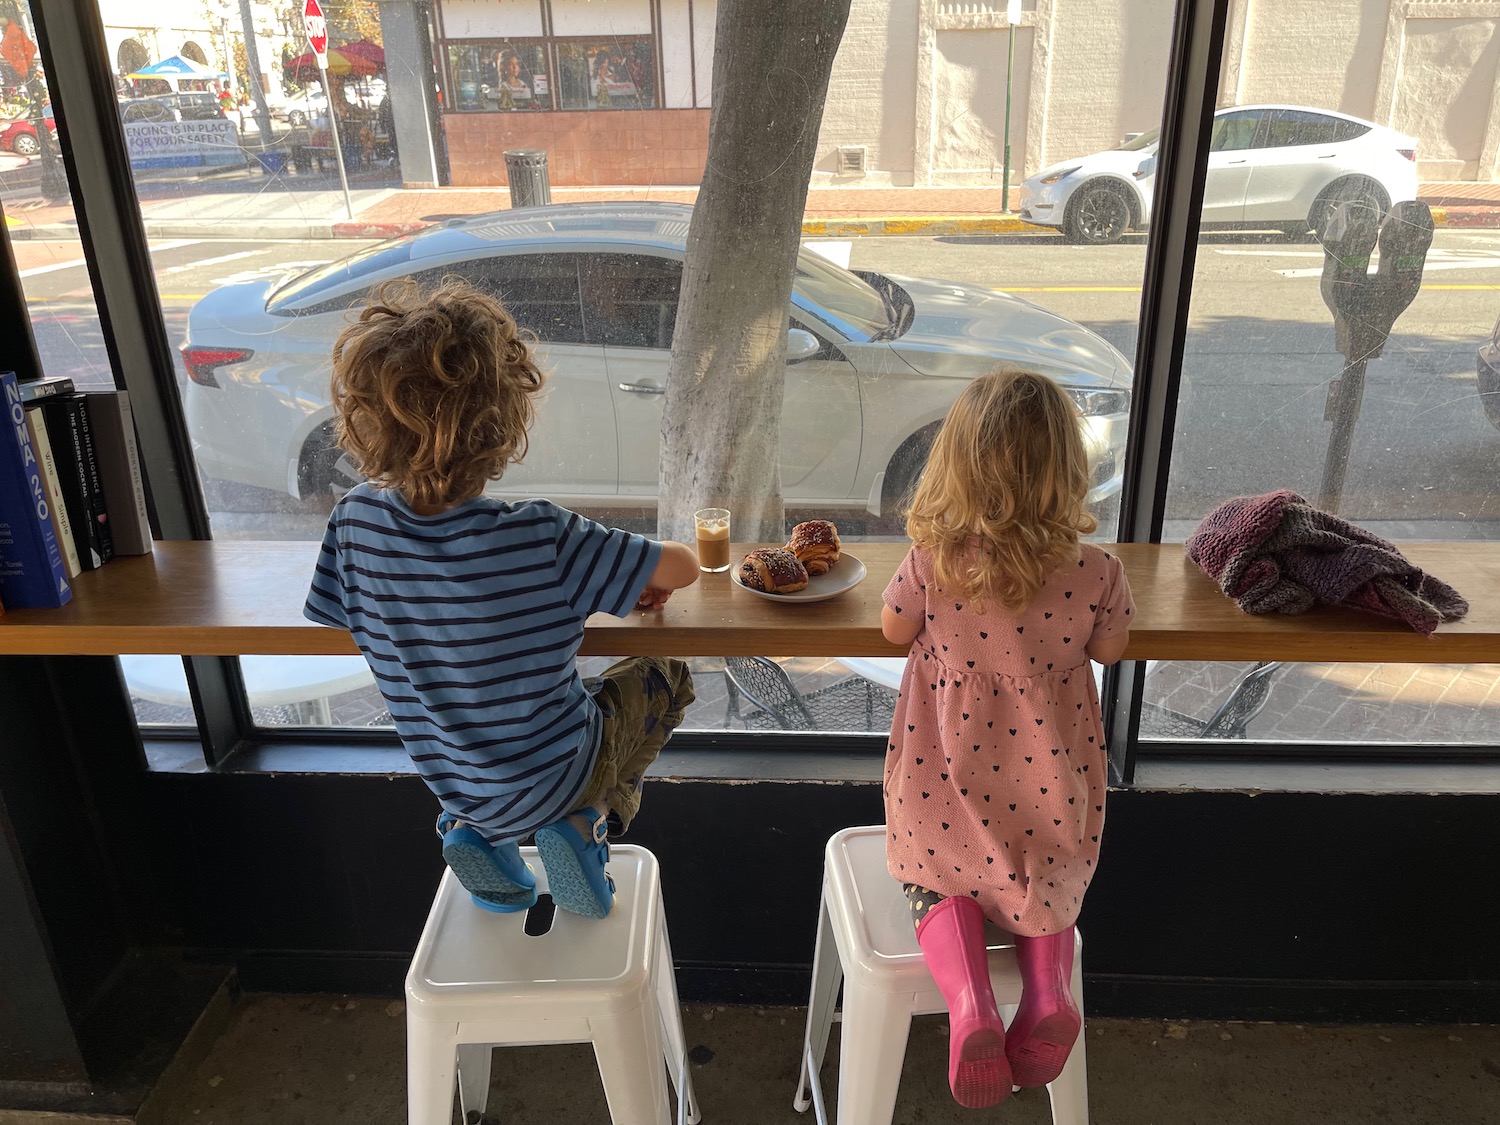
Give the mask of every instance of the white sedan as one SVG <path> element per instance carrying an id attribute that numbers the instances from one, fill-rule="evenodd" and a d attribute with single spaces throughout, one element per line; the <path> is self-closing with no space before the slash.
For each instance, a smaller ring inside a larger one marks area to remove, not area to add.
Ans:
<path id="1" fill-rule="evenodd" d="M 427 284 L 455 274 L 495 294 L 539 340 L 538 359 L 551 380 L 524 460 L 491 488 L 499 496 L 545 496 L 580 506 L 641 506 L 654 501 L 658 487 L 660 421 L 691 208 L 674 204 L 598 203 L 531 208 L 450 222 L 375 245 L 296 277 L 223 286 L 193 306 L 182 351 L 187 377 L 185 408 L 198 465 L 207 476 L 302 496 L 343 491 L 360 480 L 334 443 L 329 389 L 332 346 L 349 313 L 375 285 L 407 275 Z M 968 380 L 995 369 L 1029 369 L 1057 380 L 1079 405 L 1094 473 L 1091 500 L 1106 515 L 1120 487 L 1131 387 L 1130 363 L 1099 335 L 1018 298 L 964 283 L 850 272 L 805 249 L 799 255 L 789 311 L 788 353 L 781 435 L 781 478 L 785 496 L 805 508 L 887 510 L 917 478 L 939 423 Z"/>
<path id="2" fill-rule="evenodd" d="M 1363 202 L 1384 214 L 1391 204 L 1417 198 L 1416 139 L 1373 123 L 1332 111 L 1280 104 L 1219 109 L 1213 122 L 1201 217 L 1204 228 L 1237 229 L 1280 228 L 1293 237 L 1320 230 L 1334 206 L 1341 202 Z M 1130 229 L 1149 226 L 1159 130 L 1150 130 L 1114 149 L 1055 164 L 1023 181 L 1020 217 L 1031 223 L 1059 227 L 1070 241 L 1094 244 L 1114 243 Z"/>

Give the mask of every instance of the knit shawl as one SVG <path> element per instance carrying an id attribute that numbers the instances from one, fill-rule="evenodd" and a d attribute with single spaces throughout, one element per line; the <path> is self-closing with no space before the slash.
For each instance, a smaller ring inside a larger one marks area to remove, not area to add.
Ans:
<path id="1" fill-rule="evenodd" d="M 1418 632 L 1430 636 L 1440 622 L 1465 616 L 1469 604 L 1449 585 L 1427 574 L 1407 560 L 1393 544 L 1336 515 L 1316 509 L 1295 492 L 1283 489 L 1265 495 L 1234 498 L 1220 505 L 1203 519 L 1185 545 L 1187 553 L 1247 614 L 1302 613 L 1319 603 L 1347 606 L 1402 621 Z"/>

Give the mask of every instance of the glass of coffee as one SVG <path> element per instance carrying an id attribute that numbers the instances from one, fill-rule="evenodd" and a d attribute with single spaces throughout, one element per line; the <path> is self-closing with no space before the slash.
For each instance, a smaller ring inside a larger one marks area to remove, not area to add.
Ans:
<path id="1" fill-rule="evenodd" d="M 730 511 L 720 508 L 706 508 L 694 513 L 697 552 L 701 570 L 710 573 L 727 571 L 730 566 Z"/>

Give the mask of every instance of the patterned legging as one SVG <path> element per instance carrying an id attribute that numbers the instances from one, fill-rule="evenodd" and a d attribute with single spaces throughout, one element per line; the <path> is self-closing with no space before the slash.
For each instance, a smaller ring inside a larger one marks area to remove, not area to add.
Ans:
<path id="1" fill-rule="evenodd" d="M 912 883 L 907 883 L 903 885 L 903 890 L 910 904 L 914 925 L 919 925 L 928 910 L 947 896 Z"/>

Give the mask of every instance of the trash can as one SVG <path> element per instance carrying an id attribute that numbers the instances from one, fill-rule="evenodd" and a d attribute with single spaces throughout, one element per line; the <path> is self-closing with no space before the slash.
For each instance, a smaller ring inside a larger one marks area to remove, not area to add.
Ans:
<path id="1" fill-rule="evenodd" d="M 509 150 L 504 152 L 512 209 L 551 204 L 549 176 L 546 150 Z"/>

